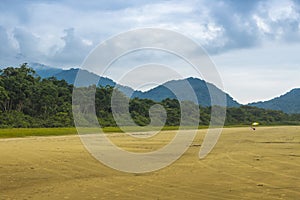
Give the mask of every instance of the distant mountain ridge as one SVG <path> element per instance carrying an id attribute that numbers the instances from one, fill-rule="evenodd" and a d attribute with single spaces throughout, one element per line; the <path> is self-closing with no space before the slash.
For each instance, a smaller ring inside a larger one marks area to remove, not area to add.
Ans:
<path id="1" fill-rule="evenodd" d="M 135 91 L 131 88 L 126 86 L 118 85 L 117 84 L 117 83 L 110 79 L 105 77 L 101 77 L 93 73 L 86 70 L 81 70 L 78 68 L 73 68 L 65 70 L 63 69 L 51 67 L 42 64 L 36 63 L 29 63 L 28 66 L 32 68 L 36 71 L 37 75 L 41 76 L 41 78 L 55 77 L 59 80 L 64 80 L 70 84 L 74 84 L 75 83 L 75 79 L 79 71 L 79 69 L 82 76 L 87 78 L 82 80 L 82 79 L 76 81 L 76 85 L 79 86 L 85 86 L 94 84 L 98 82 L 97 86 L 104 86 L 104 87 L 108 85 L 114 87 L 117 85 L 118 89 L 128 96 Z"/>
<path id="2" fill-rule="evenodd" d="M 287 113 L 300 113 L 300 88 L 295 88 L 297 89 L 293 89 L 285 94 L 267 101 L 262 101 L 248 104 L 248 105 L 253 106 L 259 107 L 260 108 L 276 110 L 280 110 Z"/>
<path id="3" fill-rule="evenodd" d="M 77 74 L 80 70 L 81 76 L 86 77 L 76 81 L 76 86 L 85 86 L 89 85 L 94 84 L 99 80 L 98 85 L 103 86 L 109 85 L 115 87 L 115 86 L 127 96 L 133 98 L 137 97 L 143 99 L 150 99 L 156 101 L 161 101 L 164 99 L 168 98 L 172 99 L 176 98 L 174 94 L 171 90 L 176 90 L 181 98 L 180 100 L 188 100 L 205 107 L 211 105 L 211 99 L 209 91 L 212 92 L 214 97 L 218 98 L 223 97 L 228 102 L 216 101 L 214 105 L 234 107 L 240 106 L 240 104 L 232 98 L 232 97 L 215 86 L 200 79 L 191 77 L 186 79 L 178 80 L 172 80 L 165 83 L 147 91 L 146 92 L 136 91 L 131 88 L 127 86 L 120 85 L 108 78 L 99 76 L 86 70 L 81 70 L 77 68 L 76 69 L 72 68 L 67 70 L 49 67 L 39 64 L 29 64 L 29 67 L 31 67 L 43 78 L 54 76 L 59 80 L 66 80 L 70 84 L 74 84 Z M 193 90 L 192 92 L 195 94 L 196 98 L 197 99 L 193 98 L 193 94 L 188 94 L 186 88 L 186 84 L 189 84 Z"/>
<path id="4" fill-rule="evenodd" d="M 63 69 L 59 68 L 50 67 L 46 65 L 38 63 L 28 63 L 28 67 L 29 67 L 35 70 L 35 71 L 41 78 L 45 78 L 53 76 L 59 73 L 64 71 Z"/>
<path id="5" fill-rule="evenodd" d="M 169 88 L 176 88 L 180 91 L 185 92 L 185 88 L 184 83 L 188 82 L 194 91 L 197 97 L 196 103 L 202 106 L 211 106 L 211 99 L 209 91 L 213 91 L 214 97 L 225 95 L 228 107 L 236 107 L 241 105 L 231 97 L 231 96 L 215 86 L 200 79 L 191 77 L 186 79 L 178 80 L 172 80 L 165 83 L 154 88 L 144 92 L 136 91 L 129 87 L 120 85 L 117 85 L 117 83 L 110 79 L 105 77 L 101 77 L 93 73 L 89 72 L 85 70 L 81 70 L 81 73 L 88 78 L 77 82 L 77 85 L 82 86 L 88 85 L 94 83 L 99 79 L 99 85 L 104 86 L 109 85 L 115 87 L 115 86 L 126 95 L 132 98 L 136 97 L 144 99 L 151 99 L 155 101 L 160 101 L 167 98 L 175 98 L 175 96 Z M 300 113 L 300 88 L 298 89 L 294 89 L 287 93 L 279 97 L 277 97 L 268 101 L 260 102 L 256 102 L 248 104 L 250 106 L 254 106 L 266 109 L 279 110 L 288 113 Z M 33 68 L 37 73 L 37 74 L 43 78 L 45 78 L 53 76 L 60 80 L 64 79 L 70 84 L 74 84 L 75 79 L 77 74 L 79 70 L 78 68 L 74 69 L 74 68 L 66 70 L 58 68 L 51 67 L 37 63 L 30 63 L 29 66 Z M 193 100 L 192 95 L 185 94 L 183 100 Z"/>
<path id="6" fill-rule="evenodd" d="M 233 107 L 237 107 L 241 105 L 236 101 L 229 95 L 218 88 L 214 84 L 208 83 L 203 80 L 197 78 L 189 77 L 190 78 L 179 80 L 172 80 L 165 83 L 147 91 L 139 94 L 140 95 L 134 95 L 132 96 L 147 99 L 151 99 L 155 101 L 161 101 L 167 98 L 175 98 L 175 94 L 170 90 L 175 90 L 180 97 L 181 95 L 182 100 L 188 100 L 200 105 L 206 107 L 211 105 L 211 94 L 216 100 L 215 105 Z M 194 93 L 197 99 L 193 98 L 193 94 L 189 94 L 189 92 L 186 87 L 187 84 L 191 86 L 192 91 L 190 92 Z"/>

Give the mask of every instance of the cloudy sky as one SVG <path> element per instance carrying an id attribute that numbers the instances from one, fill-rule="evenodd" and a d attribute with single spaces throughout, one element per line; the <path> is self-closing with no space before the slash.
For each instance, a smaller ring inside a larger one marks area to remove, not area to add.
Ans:
<path id="1" fill-rule="evenodd" d="M 32 1 L 1 0 L 0 5 L 0 66 L 17 65 L 24 62 L 37 62 L 56 67 L 79 67 L 90 51 L 96 47 L 99 43 L 121 32 L 137 28 L 150 27 L 163 28 L 176 31 L 185 35 L 203 46 L 215 64 L 223 81 L 225 91 L 241 103 L 246 103 L 261 100 L 267 100 L 300 86 L 300 0 L 273 0 L 259 1 L 219 0 L 159 1 L 133 0 L 123 1 L 119 0 L 103 1 L 96 0 L 84 1 L 63 0 L 59 1 Z M 187 71 L 183 65 L 182 73 Z M 185 76 L 193 76 L 188 72 Z M 118 70 L 117 64 L 114 71 Z"/>

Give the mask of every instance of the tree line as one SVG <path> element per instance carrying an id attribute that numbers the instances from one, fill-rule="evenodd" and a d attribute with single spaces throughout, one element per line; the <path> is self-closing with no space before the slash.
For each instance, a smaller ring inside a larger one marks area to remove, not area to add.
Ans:
<path id="1" fill-rule="evenodd" d="M 74 86 L 68 83 L 64 80 L 58 80 L 54 77 L 42 79 L 37 75 L 33 69 L 27 67 L 26 63 L 17 68 L 8 67 L 0 71 L 0 128 L 11 127 L 67 127 L 74 126 L 72 107 L 72 94 Z M 142 99 L 136 98 L 130 99 L 120 92 L 115 90 L 118 95 L 114 104 L 117 107 L 112 107 L 111 102 L 114 88 L 109 86 L 103 87 L 90 86 L 89 88 L 75 88 L 83 91 L 81 95 L 85 95 L 84 92 L 94 91 L 95 97 L 94 109 L 100 125 L 104 127 L 117 126 L 115 118 L 118 112 L 123 113 L 128 110 L 130 118 L 138 125 L 145 126 L 151 123 L 155 125 L 178 126 L 181 121 L 181 106 L 198 106 L 190 102 L 180 102 L 175 99 L 166 99 L 160 102 L 156 102 L 148 99 Z M 225 125 L 247 125 L 255 121 L 265 125 L 282 124 L 300 124 L 300 114 L 287 114 L 281 111 L 270 110 L 249 106 L 241 106 L 227 109 Z M 195 121 L 201 125 L 209 125 L 210 119 L 211 107 L 203 107 L 199 107 L 200 113 L 192 113 L 184 114 L 184 118 L 187 123 L 185 125 L 193 124 Z M 130 125 L 128 117 L 120 118 L 123 124 Z M 86 109 L 88 105 L 84 105 L 78 109 Z M 165 114 L 159 111 L 164 108 Z M 149 109 L 152 116 L 152 122 L 149 113 Z"/>

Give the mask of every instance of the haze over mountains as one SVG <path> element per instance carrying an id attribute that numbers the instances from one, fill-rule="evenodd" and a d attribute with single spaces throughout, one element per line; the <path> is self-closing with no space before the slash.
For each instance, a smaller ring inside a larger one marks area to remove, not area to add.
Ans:
<path id="1" fill-rule="evenodd" d="M 183 92 L 178 96 L 182 96 L 180 100 L 189 100 L 202 106 L 211 106 L 211 99 L 209 91 L 212 92 L 215 97 L 219 97 L 223 95 L 227 102 L 227 107 L 237 107 L 241 105 L 228 94 L 221 90 L 211 83 L 207 83 L 203 80 L 191 77 L 183 80 L 172 80 L 165 83 L 154 88 L 144 92 L 140 91 L 136 91 L 127 86 L 118 85 L 117 83 L 110 79 L 105 77 L 101 77 L 85 70 L 80 71 L 88 78 L 75 83 L 78 86 L 84 86 L 96 83 L 99 79 L 98 86 L 105 86 L 107 85 L 116 87 L 126 95 L 132 98 L 137 97 L 143 99 L 150 99 L 156 101 L 160 101 L 167 98 L 175 98 L 174 93 L 168 88 L 175 89 L 180 92 Z M 293 89 L 293 90 L 279 97 L 277 97 L 268 101 L 251 103 L 247 105 L 254 106 L 266 109 L 279 110 L 288 113 L 300 113 L 300 89 Z M 37 63 L 30 63 L 29 67 L 33 68 L 40 77 L 45 78 L 53 76 L 60 80 L 65 79 L 69 84 L 74 84 L 75 79 L 79 69 L 67 69 L 67 70 L 51 67 Z M 193 98 L 193 95 L 185 95 L 186 89 L 186 82 L 190 85 L 195 92 L 197 99 Z M 224 102 L 218 101 L 213 105 L 220 105 L 224 106 Z"/>

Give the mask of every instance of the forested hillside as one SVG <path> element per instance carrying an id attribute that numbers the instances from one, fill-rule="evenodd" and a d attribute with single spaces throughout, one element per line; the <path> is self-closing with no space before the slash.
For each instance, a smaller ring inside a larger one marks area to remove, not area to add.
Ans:
<path id="1" fill-rule="evenodd" d="M 59 80 L 64 80 L 70 84 L 74 84 L 77 75 L 80 70 L 80 76 L 85 78 L 76 81 L 76 86 L 88 86 L 97 83 L 97 86 L 116 86 L 121 91 L 128 97 L 133 98 L 146 99 L 150 99 L 154 101 L 161 101 L 167 98 L 173 99 L 175 96 L 173 92 L 176 91 L 178 96 L 181 100 L 192 101 L 197 104 L 206 107 L 212 105 L 210 93 L 214 96 L 218 100 L 213 103 L 213 105 L 227 105 L 227 107 L 237 107 L 241 105 L 231 97 L 231 96 L 212 84 L 200 79 L 191 77 L 189 78 L 178 80 L 172 80 L 165 83 L 149 90 L 144 92 L 133 89 L 127 86 L 119 85 L 112 80 L 106 77 L 101 77 L 98 75 L 83 69 L 73 68 L 65 70 L 51 67 L 37 63 L 30 63 L 29 66 L 36 70 L 37 74 L 38 75 L 44 78 L 48 78 L 53 76 Z M 190 85 L 192 90 L 190 92 L 186 89 L 187 85 Z M 226 102 L 221 101 L 222 98 L 226 99 Z M 195 93 L 196 98 L 197 99 L 193 98 Z"/>
<path id="2" fill-rule="evenodd" d="M 43 79 L 36 75 L 32 69 L 23 64 L 20 68 L 9 67 L 0 71 L 0 127 L 63 127 L 74 126 L 72 111 L 72 97 L 73 85 L 69 84 L 64 80 L 58 80 L 53 77 Z M 289 115 L 280 111 L 268 110 L 260 108 L 248 106 L 239 106 L 241 107 L 227 108 L 227 114 L 226 125 L 234 125 L 249 124 L 254 121 L 258 121 L 262 124 L 299 124 L 300 114 Z M 180 122 L 180 105 L 178 100 L 168 98 L 158 102 L 152 100 L 135 98 L 129 100 L 127 96 L 120 94 L 129 101 L 129 108 L 130 114 L 136 124 L 143 126 L 150 123 L 149 110 L 152 105 L 159 104 L 165 108 L 167 115 L 166 126 L 178 126 Z M 111 104 L 111 97 L 113 90 L 112 86 L 100 87 L 96 87 L 95 100 L 96 114 L 98 118 L 99 122 L 102 126 L 116 126 L 112 113 Z M 200 121 L 199 125 L 208 125 L 210 120 L 210 111 L 211 107 L 204 107 L 200 106 Z M 184 116 L 191 121 L 195 120 L 195 115 Z M 191 102 L 184 102 L 191 104 L 196 105 Z"/>
<path id="3" fill-rule="evenodd" d="M 281 110 L 287 113 L 300 113 L 300 88 L 296 88 L 298 89 L 294 89 L 285 94 L 270 100 L 269 101 L 259 102 L 254 103 L 250 104 L 249 105 L 267 109 L 280 110 Z"/>
<path id="4" fill-rule="evenodd" d="M 231 96 L 212 84 L 200 79 L 190 77 L 190 78 L 179 80 L 173 80 L 169 81 L 150 90 L 139 94 L 135 97 L 146 99 L 151 99 L 155 101 L 161 101 L 167 98 L 175 98 L 175 96 L 171 90 L 177 91 L 179 96 L 180 96 L 185 100 L 192 101 L 197 104 L 206 107 L 212 105 L 211 99 L 211 93 L 216 98 L 222 98 L 226 99 L 226 103 L 221 101 L 214 104 L 213 105 L 219 105 L 223 106 L 227 105 L 227 107 L 237 107 L 241 105 L 231 97 Z M 186 88 L 186 83 L 193 89 L 189 92 Z M 189 93 L 195 93 L 197 99 L 193 99 L 193 94 Z"/>

